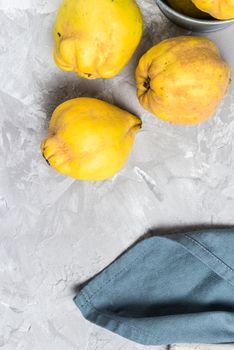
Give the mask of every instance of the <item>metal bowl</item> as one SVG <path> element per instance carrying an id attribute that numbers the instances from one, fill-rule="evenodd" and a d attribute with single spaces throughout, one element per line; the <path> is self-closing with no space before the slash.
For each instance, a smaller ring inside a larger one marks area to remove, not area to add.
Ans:
<path id="1" fill-rule="evenodd" d="M 180 13 L 170 7 L 165 1 L 161 0 L 155 0 L 156 3 L 161 11 L 166 17 L 179 26 L 196 32 L 210 32 L 220 30 L 225 28 L 229 26 L 234 23 L 234 19 L 225 20 L 207 19 L 196 19 Z"/>

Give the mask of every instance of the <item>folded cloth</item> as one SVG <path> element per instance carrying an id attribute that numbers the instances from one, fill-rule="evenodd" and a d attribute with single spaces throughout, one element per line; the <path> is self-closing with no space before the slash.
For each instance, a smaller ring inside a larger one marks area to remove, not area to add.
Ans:
<path id="1" fill-rule="evenodd" d="M 83 288 L 75 299 L 76 304 L 86 319 L 119 335 L 139 343 L 147 345 L 155 345 L 175 343 L 227 343 L 234 342 L 234 229 L 219 229 L 217 230 L 208 230 L 162 236 L 156 236 L 142 240 L 116 260 L 93 279 Z"/>

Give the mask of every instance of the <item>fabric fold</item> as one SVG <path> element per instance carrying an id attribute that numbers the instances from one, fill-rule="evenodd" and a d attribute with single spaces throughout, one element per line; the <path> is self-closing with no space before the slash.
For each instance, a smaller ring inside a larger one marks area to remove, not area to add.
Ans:
<path id="1" fill-rule="evenodd" d="M 208 230 L 162 236 L 156 236 L 142 240 L 121 256 L 88 283 L 75 298 L 75 302 L 85 318 L 96 324 L 133 341 L 147 345 L 157 345 L 175 343 L 227 343 L 234 342 L 234 229 L 223 230 Z"/>

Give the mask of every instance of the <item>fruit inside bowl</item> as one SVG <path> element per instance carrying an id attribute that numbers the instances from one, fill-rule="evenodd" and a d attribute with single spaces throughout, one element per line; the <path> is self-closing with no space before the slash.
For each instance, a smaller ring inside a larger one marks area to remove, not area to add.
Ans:
<path id="1" fill-rule="evenodd" d="M 188 29 L 195 32 L 208 32 L 220 30 L 225 28 L 229 26 L 234 23 L 234 1 L 232 0 L 173 0 L 154 0 L 163 14 L 169 19 L 173 22 L 181 27 Z"/>
<path id="2" fill-rule="evenodd" d="M 209 14 L 198 9 L 191 0 L 167 0 L 168 5 L 178 12 L 187 16 L 200 19 L 204 19 L 211 18 L 211 17 Z"/>

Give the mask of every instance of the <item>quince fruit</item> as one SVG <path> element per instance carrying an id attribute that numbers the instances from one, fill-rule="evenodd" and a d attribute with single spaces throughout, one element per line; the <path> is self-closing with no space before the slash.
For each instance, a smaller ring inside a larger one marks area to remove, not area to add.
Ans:
<path id="1" fill-rule="evenodd" d="M 203 37 L 183 36 L 165 40 L 153 47 L 142 56 L 136 70 L 137 94 L 139 100 L 143 107 L 162 119 L 169 122 L 180 124 L 191 124 L 198 123 L 205 120 L 215 113 L 217 107 L 226 93 L 229 84 L 230 74 L 230 69 L 227 63 L 223 60 L 217 47 L 211 40 Z"/>
<path id="2" fill-rule="evenodd" d="M 110 78 L 118 74 L 130 59 L 139 43 L 142 35 L 143 27 L 143 19 L 139 8 L 135 0 L 63 0 L 58 12 L 54 28 L 54 58 L 56 63 L 62 70 L 76 72 L 78 75 L 88 79 L 103 78 Z"/>
<path id="3" fill-rule="evenodd" d="M 212 17 L 222 20 L 234 18 L 234 0 L 192 0 L 195 6 L 202 11 L 209 13 Z"/>
<path id="4" fill-rule="evenodd" d="M 117 107 L 103 101 L 92 98 L 75 98 L 67 101 L 58 106 L 53 113 L 49 126 L 48 135 L 41 145 L 41 150 L 43 155 L 47 161 L 53 168 L 62 173 L 81 180 L 103 180 L 111 177 L 121 169 L 126 161 L 134 142 L 135 135 L 141 126 L 141 120 L 137 117 Z"/>

